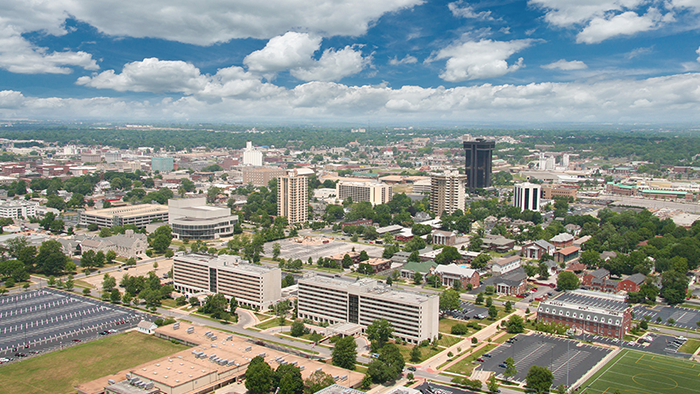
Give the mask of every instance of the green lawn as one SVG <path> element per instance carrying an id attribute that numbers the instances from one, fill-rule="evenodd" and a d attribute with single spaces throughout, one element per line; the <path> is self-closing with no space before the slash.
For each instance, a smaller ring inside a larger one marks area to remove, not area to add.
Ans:
<path id="1" fill-rule="evenodd" d="M 474 368 L 478 365 L 475 361 L 477 358 L 497 347 L 498 345 L 490 344 L 483 347 L 483 348 L 476 352 L 459 361 L 447 369 L 448 373 L 449 372 L 460 374 L 466 376 L 470 376 Z"/>
<path id="2" fill-rule="evenodd" d="M 44 394 L 49 393 L 75 393 L 74 386 L 154 360 L 187 348 L 183 345 L 177 345 L 168 341 L 135 332 L 130 332 L 79 345 L 9 365 L 0 368 L 0 393 Z"/>
<path id="3" fill-rule="evenodd" d="M 671 394 L 699 393 L 700 369 L 697 363 L 687 360 L 630 350 L 623 350 L 585 383 L 579 393 L 594 394 L 604 393 L 609 394 L 618 390 L 624 393 L 655 394 L 660 392 Z"/>
<path id="4" fill-rule="evenodd" d="M 280 320 L 276 317 L 274 318 L 269 320 L 265 322 L 259 324 L 254 327 L 261 329 L 262 330 L 280 326 L 279 321 Z M 292 321 L 287 319 L 286 318 L 283 325 L 291 325 Z"/>
<path id="5" fill-rule="evenodd" d="M 447 335 L 443 335 L 441 339 L 438 340 L 438 344 L 439 346 L 443 346 L 447 348 L 465 339 L 462 337 L 453 336 Z"/>
<path id="6" fill-rule="evenodd" d="M 694 354 L 700 346 L 700 340 L 693 339 L 689 339 L 686 343 L 681 346 L 678 351 L 690 354 Z"/>
<path id="7" fill-rule="evenodd" d="M 421 351 L 421 358 L 418 363 L 422 362 L 434 356 L 440 352 L 446 350 L 443 348 L 432 349 L 430 346 L 419 347 Z M 397 345 L 400 350 L 403 357 L 406 362 L 410 363 L 410 353 L 413 348 L 413 345 L 402 344 L 404 345 Z"/>

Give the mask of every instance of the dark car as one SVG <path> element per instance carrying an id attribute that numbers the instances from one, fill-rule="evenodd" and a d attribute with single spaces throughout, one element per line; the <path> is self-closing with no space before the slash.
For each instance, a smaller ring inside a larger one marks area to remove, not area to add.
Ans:
<path id="1" fill-rule="evenodd" d="M 412 366 L 410 366 L 406 369 L 413 372 L 417 371 L 416 370 L 416 367 Z"/>
<path id="2" fill-rule="evenodd" d="M 72 339 L 73 342 L 81 342 L 81 340 L 79 339 Z"/>
<path id="3" fill-rule="evenodd" d="M 507 368 L 507 365 L 504 363 L 502 363 L 498 365 L 498 367 L 503 368 Z"/>
<path id="4" fill-rule="evenodd" d="M 27 357 L 27 354 L 18 352 L 19 353 L 15 353 L 15 357 Z"/>
<path id="5" fill-rule="evenodd" d="M 483 355 L 483 357 L 487 357 L 488 358 L 492 357 L 492 355 L 488 353 L 487 353 Z"/>

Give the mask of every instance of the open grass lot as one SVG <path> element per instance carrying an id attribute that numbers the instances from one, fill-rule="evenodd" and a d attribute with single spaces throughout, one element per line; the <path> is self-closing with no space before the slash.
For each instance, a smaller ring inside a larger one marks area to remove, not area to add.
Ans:
<path id="1" fill-rule="evenodd" d="M 462 337 L 447 335 L 443 335 L 441 339 L 438 340 L 438 345 L 447 348 L 465 339 Z"/>
<path id="2" fill-rule="evenodd" d="M 272 319 L 268 319 L 268 320 L 257 325 L 255 327 L 260 329 L 263 330 L 275 327 L 281 326 L 279 323 L 279 319 L 276 317 Z M 288 319 L 284 319 L 284 324 L 281 325 L 291 325 L 292 321 Z"/>
<path id="3" fill-rule="evenodd" d="M 687 360 L 630 350 L 624 350 L 605 366 L 583 385 L 579 393 L 593 394 L 606 393 L 613 393 L 616 389 L 623 393 L 648 394 L 664 393 L 673 394 L 700 393 L 700 364 Z"/>
<path id="4" fill-rule="evenodd" d="M 693 339 L 689 339 L 688 341 L 679 348 L 679 351 L 685 353 L 694 354 L 700 346 L 700 340 Z"/>
<path id="5" fill-rule="evenodd" d="M 446 371 L 459 374 L 466 376 L 470 376 L 473 370 L 478 364 L 474 363 L 475 360 L 480 357 L 484 354 L 497 347 L 497 345 L 490 344 L 483 347 L 483 348 L 461 360 L 450 367 Z"/>
<path id="6" fill-rule="evenodd" d="M 49 394 L 75 393 L 74 386 L 83 383 L 183 350 L 186 346 L 174 344 L 168 341 L 135 332 L 130 332 L 79 345 L 9 365 L 0 367 L 0 393 Z"/>
<path id="7" fill-rule="evenodd" d="M 449 318 L 439 318 L 439 332 L 447 334 L 451 334 L 452 327 L 457 324 L 461 324 L 465 325 L 470 322 L 472 322 L 475 320 L 466 321 Z M 469 332 L 463 336 L 469 336 L 478 331 L 470 327 L 469 328 Z M 484 325 L 480 324 L 481 328 L 485 327 Z"/>
<path id="8" fill-rule="evenodd" d="M 445 348 L 440 348 L 434 349 L 429 346 L 420 347 L 421 354 L 421 358 L 418 364 L 434 356 L 440 352 L 445 350 Z M 413 363 L 410 360 L 410 353 L 414 345 L 403 344 L 401 345 L 397 345 L 404 359 L 408 363 Z"/>

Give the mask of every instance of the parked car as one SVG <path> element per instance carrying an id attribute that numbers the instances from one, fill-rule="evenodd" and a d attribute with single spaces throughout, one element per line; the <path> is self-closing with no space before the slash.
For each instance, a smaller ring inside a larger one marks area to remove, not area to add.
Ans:
<path id="1" fill-rule="evenodd" d="M 504 363 L 502 363 L 498 365 L 498 367 L 503 368 L 507 368 L 507 365 Z"/>
<path id="2" fill-rule="evenodd" d="M 416 370 L 416 367 L 412 366 L 410 366 L 406 369 L 413 372 L 417 371 Z"/>
<path id="3" fill-rule="evenodd" d="M 491 358 L 492 356 L 491 354 L 487 353 L 482 356 L 484 357 Z"/>
<path id="4" fill-rule="evenodd" d="M 480 357 L 475 360 L 478 362 L 484 362 L 484 358 L 482 357 Z"/>

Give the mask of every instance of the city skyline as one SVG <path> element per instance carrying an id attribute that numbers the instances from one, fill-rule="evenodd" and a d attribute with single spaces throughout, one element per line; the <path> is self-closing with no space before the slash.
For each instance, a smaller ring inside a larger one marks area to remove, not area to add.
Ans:
<path id="1" fill-rule="evenodd" d="M 162 3 L 60 1 L 28 5 L 16 0 L 1 4 L 0 61 L 0 118 L 248 122 L 263 121 L 387 123 L 568 122 L 692 122 L 698 120 L 700 69 L 700 2 L 689 0 L 656 1 L 610 0 L 581 5 L 560 0 L 453 2 L 394 0 L 376 3 L 363 0 L 248 3 L 244 1 L 210 2 L 204 5 Z"/>

